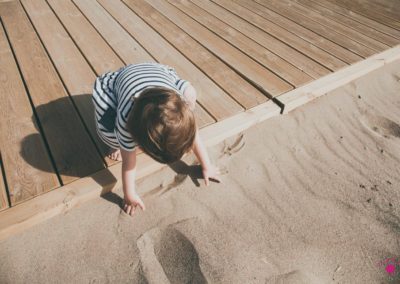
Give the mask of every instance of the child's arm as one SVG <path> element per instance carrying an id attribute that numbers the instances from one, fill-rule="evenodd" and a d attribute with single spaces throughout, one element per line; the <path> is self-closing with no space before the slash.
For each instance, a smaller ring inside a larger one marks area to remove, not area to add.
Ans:
<path id="1" fill-rule="evenodd" d="M 210 178 L 215 180 L 220 183 L 220 179 L 218 177 L 219 173 L 220 175 L 220 171 L 218 168 L 211 164 L 210 160 L 208 156 L 207 151 L 200 137 L 198 129 L 196 129 L 196 134 L 194 143 L 193 147 L 193 151 L 200 163 L 202 168 L 203 178 L 204 176 L 206 186 L 210 185 L 209 184 L 209 180 Z"/>
<path id="2" fill-rule="evenodd" d="M 206 186 L 210 185 L 209 184 L 209 179 L 211 178 L 219 182 L 220 182 L 219 178 L 217 177 L 220 173 L 219 169 L 212 165 L 208 156 L 207 151 L 200 137 L 198 129 L 196 129 L 196 134 L 194 144 L 192 149 L 194 153 L 199 161 L 202 167 L 202 171 Z M 195 107 L 197 96 L 197 94 L 193 86 L 190 84 L 186 88 L 184 92 L 184 96 L 189 103 L 190 107 L 193 111 Z"/>
<path id="3" fill-rule="evenodd" d="M 125 212 L 133 216 L 135 210 L 138 205 L 142 210 L 146 210 L 143 202 L 137 193 L 135 189 L 136 165 L 136 148 L 134 151 L 130 152 L 121 149 L 122 161 L 122 178 L 124 197 L 124 203 L 123 207 Z"/>

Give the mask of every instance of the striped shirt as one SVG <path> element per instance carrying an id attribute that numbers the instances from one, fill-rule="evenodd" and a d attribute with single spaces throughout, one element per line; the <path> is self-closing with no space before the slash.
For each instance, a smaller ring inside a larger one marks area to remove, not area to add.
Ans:
<path id="1" fill-rule="evenodd" d="M 127 151 L 133 151 L 137 145 L 127 128 L 127 119 L 130 112 L 133 107 L 134 102 L 131 97 L 136 97 L 145 89 L 149 87 L 164 87 L 176 90 L 183 100 L 183 94 L 189 82 L 180 78 L 172 67 L 156 63 L 141 63 L 128 65 L 113 72 L 107 72 L 96 78 L 93 89 L 92 100 L 94 105 L 95 113 L 96 131 L 102 141 L 112 148 L 116 149 L 121 148 Z"/>

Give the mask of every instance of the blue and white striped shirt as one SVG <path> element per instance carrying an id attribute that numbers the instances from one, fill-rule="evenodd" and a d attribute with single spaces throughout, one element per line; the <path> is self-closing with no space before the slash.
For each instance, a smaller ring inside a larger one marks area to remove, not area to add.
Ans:
<path id="1" fill-rule="evenodd" d="M 97 133 L 104 143 L 113 148 L 118 149 L 119 147 L 127 151 L 133 151 L 137 145 L 126 127 L 128 115 L 133 107 L 134 102 L 130 99 L 132 96 L 136 97 L 145 89 L 149 87 L 164 87 L 174 89 L 183 99 L 183 93 L 189 82 L 180 78 L 177 74 L 174 68 L 157 63 L 142 63 L 138 64 L 131 64 L 121 68 L 114 72 L 108 72 L 96 78 L 94 85 L 92 98 L 95 109 L 95 117 Z"/>

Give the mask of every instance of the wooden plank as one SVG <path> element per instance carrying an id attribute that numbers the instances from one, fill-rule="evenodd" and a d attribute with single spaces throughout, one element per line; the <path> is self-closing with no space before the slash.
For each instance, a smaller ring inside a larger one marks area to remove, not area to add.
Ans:
<path id="1" fill-rule="evenodd" d="M 10 207 L 9 206 L 9 205 L 7 197 L 6 187 L 5 182 L 2 171 L 4 170 L 3 167 L 2 161 L 0 158 L 0 211 L 4 210 Z"/>
<path id="2" fill-rule="evenodd" d="M 59 214 L 64 214 L 73 208 L 88 201 L 92 200 L 110 191 L 114 191 L 122 186 L 121 176 L 122 164 L 119 163 L 104 170 L 102 170 L 90 176 L 82 178 L 58 189 L 28 201 L 21 205 L 16 206 L 0 212 L 0 241 L 19 233 L 35 225 L 43 222 Z M 206 146 L 209 147 L 219 143 L 230 136 L 237 134 L 257 123 L 280 114 L 280 108 L 270 100 L 253 108 L 221 121 L 215 123 L 200 130 L 200 134 Z M 138 180 L 167 166 L 156 162 L 146 155 L 138 155 L 138 166 L 136 178 Z M 142 195 L 147 193 L 138 188 L 138 193 Z"/>
<path id="3" fill-rule="evenodd" d="M 253 107 L 269 99 L 256 89 L 247 81 L 240 76 L 222 61 L 174 24 L 149 4 L 143 1 L 140 4 L 135 1 L 125 3 L 132 9 L 150 26 L 154 29 L 172 45 L 192 62 L 246 109 Z M 151 34 L 151 37 L 156 37 L 146 27 L 144 34 Z M 134 15 L 131 16 L 135 23 L 138 19 Z M 145 25 L 138 25 L 141 27 Z"/>
<path id="4" fill-rule="evenodd" d="M 187 16 L 171 5 L 163 1 L 151 0 L 147 0 L 152 6 L 162 13 L 168 18 L 173 19 L 175 24 L 193 37 L 208 49 L 249 80 L 262 88 L 271 96 L 275 96 L 286 92 L 293 87 L 255 61 L 232 46 L 214 34 L 204 27 Z M 145 1 L 142 0 L 136 1 L 129 0 L 124 2 L 132 4 L 134 1 L 136 5 L 141 4 Z"/>
<path id="5" fill-rule="evenodd" d="M 140 43 L 157 61 L 174 67 L 178 73 L 180 77 L 189 80 L 196 89 L 199 103 L 203 107 L 217 120 L 223 119 L 243 110 L 243 108 L 238 104 L 227 94 L 212 81 L 203 73 L 153 30 L 148 26 L 122 3 L 118 1 L 100 1 L 109 12 L 130 34 L 136 38 Z M 207 113 L 200 108 L 196 112 L 204 117 Z"/>
<path id="6" fill-rule="evenodd" d="M 103 162 L 88 135 L 76 111 L 57 74 L 27 17 L 20 3 L 16 1 L 3 3 L 0 10 L 0 15 L 12 46 L 35 108 L 56 165 L 59 174 L 64 184 L 93 173 L 104 168 Z"/>
<path id="7" fill-rule="evenodd" d="M 202 106 L 197 103 L 199 102 L 196 102 L 196 106 L 194 110 L 195 120 L 196 118 L 197 127 L 200 129 L 209 125 L 215 122 L 215 121 L 212 116 L 205 111 Z"/>
<path id="8" fill-rule="evenodd" d="M 399 10 L 395 11 L 395 9 L 394 9 L 396 6 L 392 7 L 387 6 L 388 2 L 389 1 L 379 1 L 377 2 L 369 0 L 370 1 L 365 2 L 365 0 L 361 1 L 359 0 L 355 0 L 351 2 L 353 2 L 358 5 L 365 9 L 374 11 L 376 15 L 380 15 L 381 17 L 385 17 L 391 20 L 398 21 L 400 21 L 400 15 L 398 14 Z M 399 3 L 397 3 L 397 7 L 398 7 Z"/>
<path id="9" fill-rule="evenodd" d="M 373 9 L 364 7 L 361 6 L 356 3 L 340 0 L 334 0 L 334 3 L 343 7 L 349 10 L 356 12 L 376 21 L 385 25 L 393 28 L 397 30 L 400 30 L 400 22 L 389 19 L 385 17 L 383 17 Z M 331 2 L 332 4 L 332 0 L 328 0 Z"/>
<path id="10" fill-rule="evenodd" d="M 311 9 L 320 13 L 324 17 L 332 19 L 341 23 L 361 33 L 392 47 L 398 44 L 400 40 L 397 39 L 372 28 L 360 23 L 353 19 L 340 14 L 332 10 L 320 5 L 319 2 L 313 2 L 310 0 L 293 0 L 302 5 L 308 9 Z"/>
<path id="11" fill-rule="evenodd" d="M 400 8 L 399 3 L 397 0 L 391 1 L 393 0 L 383 0 L 385 1 L 379 0 L 372 0 L 372 2 L 376 5 L 380 6 L 381 9 L 383 9 L 383 11 L 389 13 L 392 18 L 393 16 L 393 19 L 400 20 Z"/>
<path id="12" fill-rule="evenodd" d="M 367 47 L 376 51 L 382 51 L 388 49 L 389 46 L 378 41 L 370 37 L 356 31 L 346 26 L 341 23 L 326 17 L 318 12 L 314 11 L 296 3 L 296 1 L 282 0 L 280 2 L 290 9 L 294 10 L 299 13 L 313 20 L 326 27 L 333 29 L 338 33 Z"/>
<path id="13" fill-rule="evenodd" d="M 231 1 L 226 1 L 230 8 L 223 5 L 224 8 L 208 0 L 191 0 L 197 5 L 215 16 L 260 44 L 268 48 L 273 52 L 305 72 L 314 78 L 317 78 L 330 73 L 330 70 L 336 70 L 347 65 L 347 64 L 326 52 L 316 47 L 312 44 L 280 27 L 272 22 L 266 21 L 261 17 Z M 281 41 L 287 45 L 271 44 L 268 35 L 269 33 L 276 40 Z M 261 27 L 258 25 L 253 25 L 247 21 L 258 18 L 255 22 L 262 22 Z M 294 49 L 300 50 L 293 52 Z"/>
<path id="14" fill-rule="evenodd" d="M 169 2 L 207 28 L 227 41 L 247 55 L 273 72 L 277 75 L 296 87 L 304 84 L 312 80 L 312 77 L 282 58 L 273 53 L 269 50 L 238 31 L 229 26 L 225 23 L 194 4 L 187 1 L 169 0 Z M 276 51 L 281 50 L 292 55 L 287 57 L 305 57 L 304 55 L 284 44 L 268 34 L 263 34 L 268 43 L 268 48 L 275 46 Z"/>
<path id="15" fill-rule="evenodd" d="M 365 16 L 353 11 L 347 9 L 334 3 L 332 3 L 327 0 L 311 0 L 318 4 L 323 6 L 335 12 L 345 16 L 370 27 L 387 35 L 400 39 L 400 31 L 397 30 L 387 26 Z"/>
<path id="16" fill-rule="evenodd" d="M 293 20 L 303 26 L 319 34 L 323 37 L 329 39 L 347 49 L 365 58 L 372 55 L 376 53 L 374 50 L 367 47 L 355 41 L 344 36 L 337 32 L 333 29 L 322 25 L 318 22 L 311 19 L 299 13 L 288 5 L 279 1 L 272 0 L 267 2 L 260 0 L 254 0 L 264 6 L 280 14 Z"/>
<path id="17" fill-rule="evenodd" d="M 20 75 L 5 33 L 1 24 L 0 26 L 0 111 L 2 115 L 0 122 L 0 142 L 3 162 L 12 206 L 60 186 L 57 176 L 53 167 L 47 150 L 40 132 L 37 126 L 37 122 L 31 106 Z M 0 204 L 4 198 L 5 188 L 0 186 Z M 1 176 L 0 185 L 3 185 L 3 179 Z"/>
<path id="18" fill-rule="evenodd" d="M 217 0 L 212 0 L 215 2 L 232 11 L 233 7 L 238 5 L 238 4 L 250 10 L 254 13 L 254 18 L 249 15 L 244 19 L 264 30 L 271 22 L 276 24 L 294 34 L 311 43 L 317 47 L 322 49 L 343 61 L 349 64 L 356 62 L 363 58 L 344 48 L 328 39 L 323 38 L 318 34 L 304 27 L 293 21 L 293 19 L 288 19 L 281 15 L 253 1 L 235 0 L 231 3 L 229 1 Z M 331 69 L 337 70 L 342 67 L 339 65 L 330 66 Z M 240 10 L 242 8 L 238 7 L 234 9 Z"/>
<path id="19" fill-rule="evenodd" d="M 96 75 L 72 40 L 67 32 L 58 20 L 50 8 L 44 0 L 23 0 L 22 2 L 33 24 L 55 65 L 81 116 L 90 134 L 94 140 L 99 150 L 107 165 L 111 165 L 118 162 L 108 158 L 106 154 L 109 152 L 109 147 L 101 141 L 97 134 L 94 117 L 94 107 L 91 96 Z M 101 53 L 102 46 L 101 41 L 105 44 L 104 40 L 91 42 L 88 41 L 96 37 L 93 35 L 99 36 L 96 31 L 92 28 L 90 35 L 82 33 L 81 36 L 85 38 L 84 42 L 92 46 L 96 50 L 95 55 L 100 57 L 95 60 L 106 62 L 106 64 L 98 63 L 97 66 L 100 70 L 107 66 L 117 69 L 123 64 L 116 56 L 106 56 L 110 53 Z M 52 1 L 54 3 L 65 3 L 61 8 L 66 8 L 64 15 L 71 14 L 77 19 L 76 23 L 80 24 L 85 23 L 90 26 L 88 22 L 81 22 L 76 14 L 83 17 L 71 2 L 61 1 Z M 77 10 L 69 9 L 67 3 Z M 85 32 L 84 24 L 81 32 Z M 59 8 L 56 4 L 55 7 Z"/>
<path id="20" fill-rule="evenodd" d="M 397 46 L 383 52 L 370 57 L 367 59 L 344 68 L 343 69 L 319 79 L 309 84 L 282 95 L 277 98 L 284 106 L 284 113 L 287 113 L 296 108 L 320 96 L 324 95 L 328 92 L 333 90 L 354 80 L 385 65 L 400 59 L 400 45 Z"/>
<path id="21" fill-rule="evenodd" d="M 125 63 L 126 64 L 131 64 L 145 62 L 153 62 L 155 61 L 151 55 L 133 38 L 103 9 L 102 10 L 98 3 L 94 1 L 78 0 L 73 0 L 73 1 L 96 29 Z"/>
<path id="22" fill-rule="evenodd" d="M 23 0 L 21 1 L 43 44 L 50 55 L 63 81 L 71 94 L 84 94 L 89 92 L 93 88 L 93 84 L 95 77 L 90 67 L 69 36 L 44 0 Z M 74 65 L 74 69 L 70 67 Z"/>
<path id="23" fill-rule="evenodd" d="M 82 53 L 98 75 L 102 74 L 106 72 L 116 70 L 124 65 L 124 64 L 107 43 L 73 3 L 69 1 L 59 0 L 48 0 L 48 3 L 57 15 L 60 20 Z"/>

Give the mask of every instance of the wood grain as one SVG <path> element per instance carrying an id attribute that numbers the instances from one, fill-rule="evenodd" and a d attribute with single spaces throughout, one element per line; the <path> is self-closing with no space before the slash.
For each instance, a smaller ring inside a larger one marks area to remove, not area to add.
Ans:
<path id="1" fill-rule="evenodd" d="M 329 2 L 329 0 L 311 0 L 315 3 L 319 3 L 317 4 L 323 6 L 330 10 L 345 16 L 363 24 L 376 30 L 390 36 L 400 39 L 400 31 L 387 26 L 383 24 L 354 11 L 347 9 L 334 3 Z"/>
<path id="2" fill-rule="evenodd" d="M 38 127 L 32 108 L 16 63 L 5 33 L 1 24 L 0 26 L 0 111 L 2 115 L 0 122 L 0 140 L 2 161 L 9 190 L 11 205 L 12 206 L 60 186 L 56 173 L 51 163 L 50 157 Z M 0 180 L 0 208 L 5 207 L 7 199 L 5 195 L 5 188 L 3 182 L 3 178 L 1 175 Z M 3 4 L 0 4 L 1 10 Z"/>
<path id="3" fill-rule="evenodd" d="M 49 146 L 51 154 L 54 158 L 57 169 L 63 183 L 66 184 L 81 177 L 86 176 L 104 168 L 103 162 L 93 143 L 85 129 L 76 111 L 57 74 L 27 17 L 20 3 L 16 1 L 3 3 L 0 10 L 0 15 L 8 35 L 30 95 L 35 108 Z"/>
<path id="4" fill-rule="evenodd" d="M 376 11 L 375 9 L 371 9 L 371 7 L 367 7 L 360 5 L 357 3 L 353 1 L 339 0 L 335 0 L 333 4 L 339 5 L 346 9 L 350 10 L 363 15 L 378 22 L 395 29 L 400 31 L 400 22 L 398 21 L 393 20 L 383 16 Z M 332 2 L 332 0 L 328 1 Z"/>
<path id="5" fill-rule="evenodd" d="M 313 79 L 311 76 L 282 58 L 282 53 L 286 53 L 291 54 L 292 58 L 302 58 L 306 57 L 292 48 L 284 44 L 268 34 L 264 34 L 264 37 L 268 43 L 268 49 L 254 41 L 248 37 L 211 14 L 194 4 L 188 1 L 176 0 L 169 0 L 167 1 L 173 5 L 234 46 L 262 65 L 267 68 L 286 81 L 296 87 L 305 84 Z M 273 53 L 269 49 L 273 50 L 274 49 L 277 54 Z"/>
<path id="6" fill-rule="evenodd" d="M 86 59 L 94 69 L 97 75 L 103 74 L 103 73 L 116 70 L 124 65 L 122 61 L 115 53 L 105 40 L 101 36 L 85 17 L 73 3 L 69 1 L 57 0 L 48 0 L 49 4 L 55 12 L 62 23 Z"/>
<path id="7" fill-rule="evenodd" d="M 155 62 L 154 58 L 133 38 L 100 6 L 101 5 L 94 0 L 73 0 L 73 1 L 96 29 L 125 63 L 126 64 L 131 64 L 145 62 Z"/>
<path id="8" fill-rule="evenodd" d="M 167 41 L 172 45 L 206 74 L 227 93 L 233 97 L 240 105 L 247 109 L 259 104 L 268 100 L 268 98 L 256 89 L 247 81 L 240 76 L 233 70 L 216 56 L 191 37 L 191 36 L 184 32 L 172 22 L 164 16 L 149 4 L 144 1 L 139 3 L 136 1 L 125 1 L 127 5 L 150 26 L 155 30 Z"/>
<path id="9" fill-rule="evenodd" d="M 319 3 L 313 2 L 309 0 L 294 0 L 298 3 L 309 9 L 319 12 L 322 16 L 326 17 L 341 23 L 346 26 L 355 30 L 358 32 L 368 36 L 389 46 L 394 46 L 398 44 L 400 40 L 397 39 L 361 23 L 352 18 L 347 17 L 332 10 L 320 5 Z"/>
<path id="10" fill-rule="evenodd" d="M 147 0 L 151 5 L 166 16 L 167 18 L 174 19 L 174 23 L 190 35 L 237 71 L 250 80 L 265 90 L 271 96 L 276 96 L 292 89 L 292 86 L 252 59 L 245 54 L 241 52 L 225 41 L 181 12 L 173 6 L 163 1 L 151 0 Z M 140 4 L 144 1 L 140 0 L 141 1 L 130 1 L 130 3 L 134 3 Z"/>
<path id="11" fill-rule="evenodd" d="M 344 36 L 337 32 L 332 28 L 321 25 L 318 21 L 315 21 L 303 15 L 294 9 L 291 8 L 289 4 L 278 1 L 273 0 L 269 1 L 255 0 L 255 1 L 264 6 L 286 17 L 291 19 L 310 30 L 311 30 L 317 33 L 321 36 L 334 42 L 343 47 L 364 58 L 372 55 L 376 53 L 373 49 L 367 47 L 349 38 Z"/>
<path id="12" fill-rule="evenodd" d="M 247 15 L 245 19 L 260 28 L 268 32 L 270 23 L 273 23 L 293 34 L 309 42 L 315 46 L 331 54 L 344 62 L 350 64 L 358 61 L 362 59 L 362 57 L 335 43 L 330 38 L 323 38 L 317 33 L 304 27 L 293 19 L 285 17 L 260 4 L 253 1 L 235 0 L 230 4 L 229 1 L 219 0 L 212 0 L 219 4 L 223 3 L 225 8 L 231 10 L 236 9 L 232 12 L 239 11 L 244 8 L 249 9 L 255 16 Z M 320 62 L 324 62 L 330 64 L 328 67 L 333 70 L 337 70 L 343 67 L 342 63 L 332 60 L 324 60 Z M 238 3 L 242 7 L 236 7 Z"/>
<path id="13" fill-rule="evenodd" d="M 347 65 L 344 62 L 304 40 L 287 31 L 279 26 L 271 22 L 267 22 L 262 29 L 256 25 L 252 25 L 249 21 L 257 17 L 262 20 L 264 19 L 249 10 L 242 7 L 236 4 L 231 1 L 227 1 L 223 6 L 218 5 L 208 0 L 191 0 L 197 5 L 242 33 L 253 40 L 262 45 L 314 78 L 318 78 L 331 72 L 329 69 L 334 70 Z"/>
<path id="14" fill-rule="evenodd" d="M 307 17 L 313 20 L 326 27 L 333 29 L 338 33 L 367 47 L 376 51 L 381 51 L 385 50 L 389 48 L 389 46 L 380 42 L 349 27 L 344 25 L 340 22 L 329 18 L 324 15 L 321 15 L 318 11 L 314 11 L 310 9 L 296 3 L 296 1 L 282 0 L 281 3 L 285 3 L 286 6 Z"/>
<path id="15" fill-rule="evenodd" d="M 180 77 L 190 81 L 197 91 L 197 99 L 201 106 L 196 107 L 197 115 L 203 116 L 199 122 L 204 121 L 209 121 L 211 117 L 201 108 L 203 107 L 217 120 L 223 119 L 243 110 L 244 109 L 212 81 L 200 70 L 188 60 L 137 16 L 126 6 L 122 2 L 116 1 L 99 1 L 131 35 L 137 39 L 144 48 L 159 62 L 171 66 L 176 70 Z"/>

